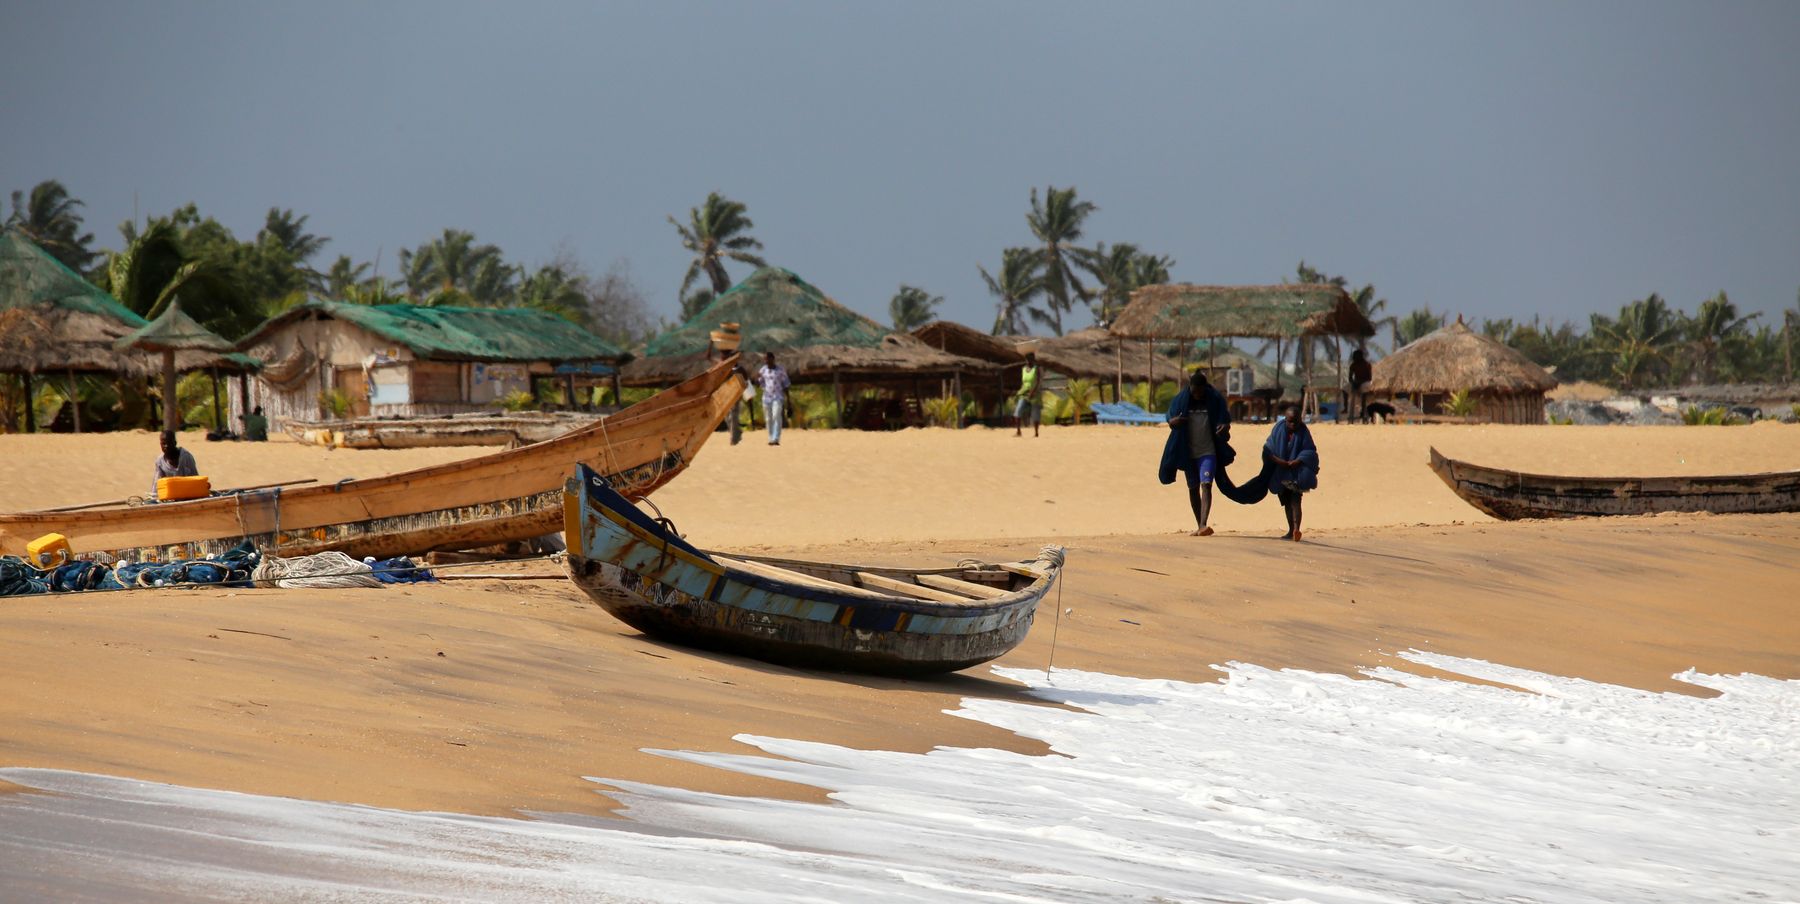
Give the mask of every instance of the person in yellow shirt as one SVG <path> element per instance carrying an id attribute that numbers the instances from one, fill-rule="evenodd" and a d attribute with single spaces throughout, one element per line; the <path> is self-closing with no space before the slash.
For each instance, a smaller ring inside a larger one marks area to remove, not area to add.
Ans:
<path id="1" fill-rule="evenodd" d="M 1027 352 L 1025 365 L 1021 372 L 1021 386 L 1014 399 L 1015 436 L 1022 436 L 1022 427 L 1028 416 L 1033 426 L 1034 437 L 1039 436 L 1039 423 L 1041 419 L 1041 398 L 1039 390 L 1039 368 L 1034 352 Z"/>

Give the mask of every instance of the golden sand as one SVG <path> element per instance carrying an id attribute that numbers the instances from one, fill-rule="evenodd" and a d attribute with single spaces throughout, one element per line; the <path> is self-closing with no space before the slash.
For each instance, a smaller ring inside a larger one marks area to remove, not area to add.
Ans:
<path id="1" fill-rule="evenodd" d="M 1307 543 L 1278 542 L 1279 507 L 1218 504 L 1218 537 L 1191 539 L 1184 490 L 1154 482 L 1163 430 L 1107 427 L 1049 428 L 1036 441 L 1003 431 L 788 432 L 781 447 L 715 442 L 655 500 L 696 542 L 836 559 L 923 563 L 1030 554 L 1043 541 L 1070 547 L 1061 594 L 1046 602 L 1030 638 L 1001 663 L 1042 669 L 1056 636 L 1055 666 L 1207 682 L 1225 660 L 1351 672 L 1412 648 L 1651 689 L 1692 692 L 1668 676 L 1688 668 L 1800 678 L 1800 620 L 1792 616 L 1800 516 L 1670 516 L 1566 522 L 1496 523 L 1457 500 L 1424 466 L 1428 446 L 1485 464 L 1578 474 L 1699 474 L 1800 468 L 1800 427 L 1632 428 L 1325 425 L 1315 429 L 1324 468 L 1307 505 Z M 654 642 L 603 614 L 565 581 L 479 581 L 342 591 L 210 590 L 0 599 L 0 764 L 65 768 L 253 792 L 411 808 L 502 814 L 525 808 L 604 813 L 607 804 L 584 774 L 745 793 L 809 796 L 818 792 L 704 769 L 639 752 L 645 748 L 734 749 L 737 732 L 900 750 L 967 745 L 1038 749 L 1000 730 L 942 714 L 968 695 L 1024 699 L 1015 686 L 978 669 L 934 681 L 906 681 L 798 671 Z M 0 510 L 92 501 L 143 492 L 157 440 L 144 435 L 0 437 Z M 278 442 L 260 445 L 195 443 L 192 449 L 217 486 L 375 474 L 478 454 L 487 450 L 331 451 Z"/>

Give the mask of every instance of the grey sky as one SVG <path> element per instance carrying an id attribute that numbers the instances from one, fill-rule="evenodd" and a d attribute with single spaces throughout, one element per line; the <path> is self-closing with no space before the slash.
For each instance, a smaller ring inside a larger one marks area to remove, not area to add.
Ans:
<path id="1" fill-rule="evenodd" d="M 101 246 L 118 247 L 117 222 L 192 201 L 246 238 L 270 206 L 292 207 L 332 241 L 315 265 L 344 252 L 395 273 L 395 253 L 457 226 L 533 265 L 567 245 L 596 273 L 624 258 L 660 313 L 672 318 L 686 259 L 668 222 L 716 189 L 747 204 L 769 257 L 878 321 L 902 281 L 946 296 L 944 315 L 986 328 L 993 312 L 975 265 L 997 269 L 1002 247 L 1030 242 L 1024 219 L 1031 187 L 1072 185 L 1097 205 L 1086 240 L 1127 241 L 1176 258 L 1175 279 L 1203 283 L 1274 283 L 1306 261 L 1377 288 L 1399 312 L 1421 306 L 1476 317 L 1581 318 L 1657 291 L 1685 310 L 1722 288 L 1747 312 L 1795 305 L 1800 264 L 1800 3 L 1759 3 L 656 3 L 0 3 L 0 190 L 57 177 L 81 200 Z"/>

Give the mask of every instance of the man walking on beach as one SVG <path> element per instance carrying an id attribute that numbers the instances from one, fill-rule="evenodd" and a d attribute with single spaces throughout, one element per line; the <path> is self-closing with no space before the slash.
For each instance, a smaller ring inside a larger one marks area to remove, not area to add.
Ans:
<path id="1" fill-rule="evenodd" d="M 765 364 L 758 371 L 758 380 L 762 388 L 764 412 L 766 416 L 770 445 L 780 445 L 786 391 L 790 385 L 790 380 L 785 370 L 779 365 L 773 352 L 765 352 Z"/>
<path id="2" fill-rule="evenodd" d="M 1195 369 L 1191 375 L 1189 385 L 1172 400 L 1167 416 L 1171 432 L 1164 451 L 1165 468 L 1173 458 L 1176 467 L 1186 474 L 1191 506 L 1198 527 L 1190 535 L 1201 537 L 1213 535 L 1214 530 L 1208 525 L 1212 500 L 1212 486 L 1218 465 L 1218 444 L 1227 434 L 1231 415 L 1223 396 L 1210 385 L 1203 369 Z"/>
<path id="3" fill-rule="evenodd" d="M 1301 541 L 1302 494 L 1317 487 L 1319 460 L 1316 445 L 1297 405 L 1288 405 L 1284 412 L 1284 417 L 1276 422 L 1265 444 L 1263 457 L 1272 470 L 1268 485 L 1276 491 L 1285 513 L 1289 528 L 1283 539 Z"/>
<path id="4" fill-rule="evenodd" d="M 1039 368 L 1034 352 L 1027 352 L 1025 364 L 1021 372 L 1021 386 L 1014 399 L 1015 436 L 1022 436 L 1022 426 L 1028 416 L 1034 429 L 1034 437 L 1039 436 L 1039 423 L 1041 419 L 1041 400 L 1038 389 L 1039 383 Z"/>
<path id="5" fill-rule="evenodd" d="M 197 464 L 191 453 L 179 446 L 174 431 L 164 431 L 161 435 L 161 453 L 154 462 L 154 474 L 151 495 L 152 500 L 157 497 L 157 481 L 164 477 L 191 476 L 198 476 Z"/>

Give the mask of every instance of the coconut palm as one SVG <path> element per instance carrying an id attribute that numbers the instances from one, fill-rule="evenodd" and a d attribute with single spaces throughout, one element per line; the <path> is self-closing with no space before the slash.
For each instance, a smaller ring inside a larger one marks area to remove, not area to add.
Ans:
<path id="1" fill-rule="evenodd" d="M 1735 306 L 1722 290 L 1713 297 L 1702 302 L 1695 315 L 1687 324 L 1689 340 L 1702 381 L 1710 384 L 1715 380 L 1720 349 L 1730 340 L 1742 334 L 1750 321 L 1758 317 L 1759 312 L 1741 318 Z"/>
<path id="2" fill-rule="evenodd" d="M 943 296 L 934 296 L 925 290 L 914 286 L 902 284 L 889 303 L 890 317 L 897 332 L 908 332 L 931 321 L 936 318 L 935 308 L 943 302 Z"/>
<path id="3" fill-rule="evenodd" d="M 747 208 L 743 203 L 732 201 L 715 191 L 710 193 L 701 207 L 690 209 L 689 222 L 685 225 L 670 216 L 668 220 L 677 230 L 682 240 L 682 246 L 695 255 L 677 292 L 685 297 L 689 288 L 703 271 L 709 278 L 714 295 L 723 294 L 732 285 L 722 262 L 729 259 L 751 264 L 758 267 L 766 266 L 766 261 L 752 251 L 762 249 L 762 243 L 746 233 L 754 226 L 746 214 Z"/>
<path id="4" fill-rule="evenodd" d="M 342 299 L 355 287 L 361 285 L 365 279 L 365 275 L 371 268 L 370 263 L 353 263 L 349 255 L 340 255 L 322 277 L 321 284 L 317 287 L 332 299 Z"/>
<path id="5" fill-rule="evenodd" d="M 399 255 L 402 278 L 412 296 L 426 304 L 468 304 L 497 305 L 505 302 L 517 288 L 518 268 L 505 264 L 501 250 L 493 244 L 477 244 L 473 232 L 445 228 L 442 236 L 413 250 L 402 250 Z"/>
<path id="6" fill-rule="evenodd" d="M 1041 257 L 1035 249 L 1015 247 L 1004 249 L 998 280 L 978 264 L 978 269 L 990 293 L 996 297 L 996 317 L 991 333 L 995 335 L 1019 335 L 1028 332 L 1027 315 L 1039 320 L 1045 316 L 1030 303 L 1042 292 L 1044 287 L 1041 275 Z"/>
<path id="7" fill-rule="evenodd" d="M 711 288 L 702 287 L 681 297 L 681 318 L 684 322 L 695 316 L 714 301 L 717 296 Z"/>
<path id="8" fill-rule="evenodd" d="M 11 213 L 5 223 L 17 228 L 70 269 L 80 272 L 87 270 L 99 255 L 89 248 L 94 239 L 93 233 L 81 233 L 83 219 L 78 210 L 84 203 L 70 196 L 65 187 L 57 180 L 46 180 L 33 187 L 28 196 L 16 190 L 11 193 Z"/>
<path id="9" fill-rule="evenodd" d="M 305 215 L 295 216 L 292 210 L 271 207 L 267 213 L 263 229 L 258 233 L 257 241 L 269 243 L 284 250 L 298 263 L 303 264 L 330 242 L 330 238 L 309 234 L 304 229 L 309 216 Z"/>
<path id="10" fill-rule="evenodd" d="M 553 264 L 542 266 L 522 283 L 518 291 L 518 300 L 521 305 L 549 312 L 577 324 L 583 323 L 588 301 L 582 279 L 568 273 L 560 266 Z"/>
<path id="11" fill-rule="evenodd" d="M 1033 235 L 1040 243 L 1042 278 L 1049 311 L 1038 317 L 1059 336 L 1063 334 L 1063 317 L 1072 311 L 1075 299 L 1088 300 L 1089 294 L 1075 274 L 1076 243 L 1081 237 L 1085 218 L 1098 209 L 1093 203 L 1078 200 L 1076 188 L 1058 189 L 1049 185 L 1041 202 L 1035 187 L 1030 192 L 1031 209 L 1026 218 Z"/>
<path id="12" fill-rule="evenodd" d="M 1643 378 L 1652 374 L 1658 365 L 1667 363 L 1669 350 L 1682 326 L 1660 295 L 1652 293 L 1644 299 L 1636 301 L 1622 308 L 1616 322 L 1597 314 L 1591 318 L 1593 339 L 1597 350 L 1609 358 L 1611 372 L 1620 382 L 1621 389 L 1632 389 Z"/>
<path id="13" fill-rule="evenodd" d="M 1097 323 L 1107 327 L 1129 301 L 1132 293 L 1143 286 L 1166 283 L 1170 280 L 1169 269 L 1174 263 L 1173 258 L 1142 253 L 1134 243 L 1119 243 L 1110 247 L 1101 242 L 1092 249 L 1070 249 L 1077 265 L 1094 277 L 1098 284 L 1095 300 L 1099 305 L 1090 307 Z"/>
<path id="14" fill-rule="evenodd" d="M 1405 318 L 1400 319 L 1395 327 L 1394 346 L 1396 350 L 1419 339 L 1443 326 L 1445 318 L 1440 314 L 1435 314 L 1426 306 L 1408 314 Z"/>

